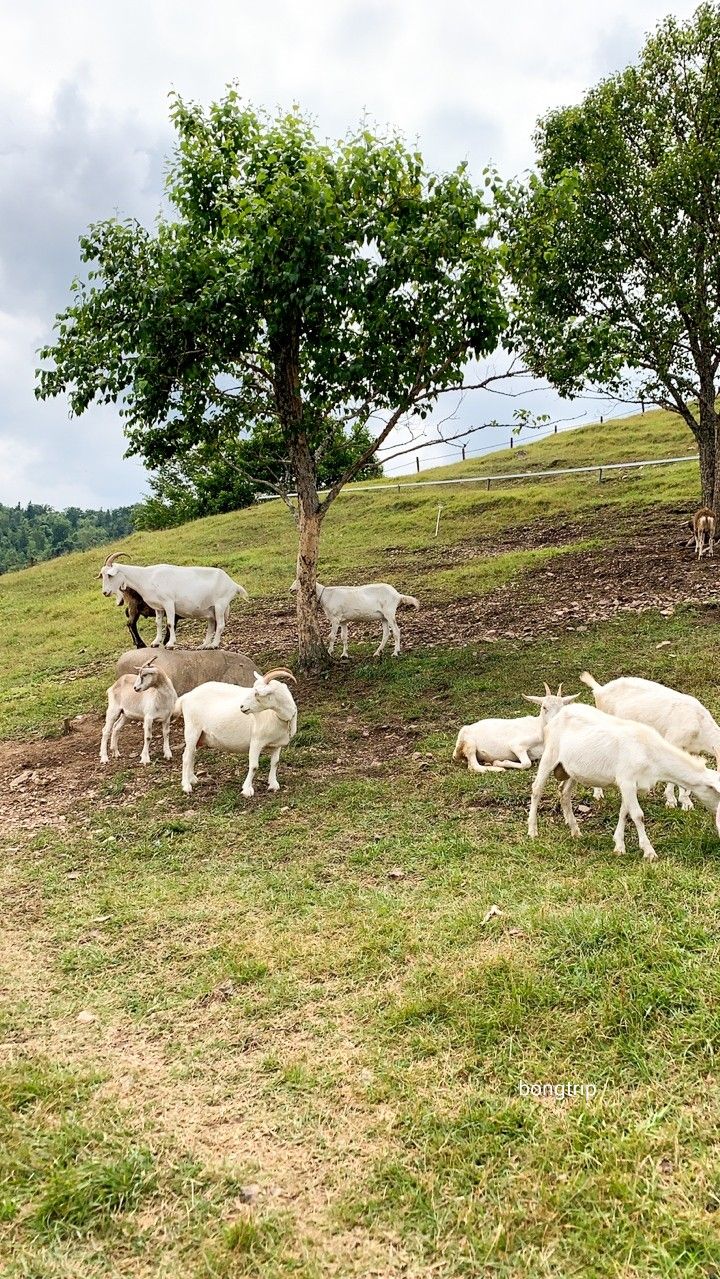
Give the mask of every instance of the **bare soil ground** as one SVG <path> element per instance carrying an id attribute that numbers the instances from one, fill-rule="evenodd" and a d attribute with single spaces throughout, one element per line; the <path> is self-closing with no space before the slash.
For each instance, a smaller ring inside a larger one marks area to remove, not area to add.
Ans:
<path id="1" fill-rule="evenodd" d="M 642 518 L 612 512 L 595 522 L 592 533 L 605 545 L 549 561 L 522 575 L 522 589 L 513 581 L 488 594 L 435 603 L 421 597 L 421 610 L 402 610 L 401 623 L 405 651 L 459 646 L 503 639 L 531 641 L 537 636 L 580 630 L 624 612 L 671 611 L 679 604 L 690 603 L 700 607 L 699 620 L 720 621 L 720 559 L 696 561 L 688 545 L 683 513 L 662 509 L 642 512 Z M 97 796 L 110 774 L 97 760 L 102 716 L 96 712 L 73 721 L 64 737 L 36 741 L 0 743 L 0 820 L 5 830 L 62 824 L 74 804 Z M 476 542 L 413 552 L 389 547 L 378 574 L 389 577 L 401 567 L 406 580 L 412 578 L 412 569 L 447 568 L 511 550 L 568 545 L 588 534 L 587 523 L 537 523 L 514 530 L 512 539 L 480 538 Z M 293 598 L 276 597 L 259 603 L 251 612 L 236 613 L 225 635 L 230 649 L 287 656 L 295 646 Z M 417 729 L 411 724 L 401 731 L 386 725 L 382 749 L 376 741 L 378 729 L 343 728 L 337 754 L 329 766 L 335 773 L 368 771 L 381 766 L 375 756 L 406 753 Z M 154 783 L 155 767 L 145 770 L 133 767 L 139 748 L 139 728 L 128 726 L 121 740 L 125 766 L 134 768 L 120 795 L 124 804 L 145 793 Z M 353 627 L 351 642 L 378 639 L 373 628 Z M 172 740 L 176 757 L 182 749 L 181 725 L 174 725 Z M 324 758 L 321 771 L 327 777 L 328 761 Z M 158 734 L 154 758 L 160 758 Z M 305 681 L 311 699 L 312 681 Z"/>

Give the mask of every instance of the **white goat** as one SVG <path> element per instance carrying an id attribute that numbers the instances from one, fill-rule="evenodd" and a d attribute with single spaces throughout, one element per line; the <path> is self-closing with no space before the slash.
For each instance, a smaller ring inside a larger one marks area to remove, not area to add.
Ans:
<path id="1" fill-rule="evenodd" d="M 395 619 L 397 610 L 401 604 L 419 609 L 419 601 L 414 597 L 399 593 L 392 585 L 385 583 L 372 583 L 360 586 L 324 586 L 317 581 L 316 590 L 318 602 L 331 624 L 329 652 L 333 653 L 339 629 L 343 645 L 342 657 L 348 658 L 348 638 L 347 623 L 351 621 L 380 621 L 382 626 L 382 639 L 373 656 L 379 656 L 383 651 L 392 632 L 394 640 L 393 656 L 397 656 L 400 651 L 400 631 Z M 294 592 L 300 587 L 297 578 L 289 589 Z"/>
<path id="2" fill-rule="evenodd" d="M 276 676 L 296 680 L 290 671 L 278 668 L 262 676 L 257 673 L 253 687 L 241 687 L 218 682 L 203 683 L 177 699 L 176 711 L 183 713 L 185 733 L 182 773 L 182 790 L 189 795 L 198 780 L 193 769 L 198 744 L 239 753 L 248 750 L 249 768 L 242 789 L 243 797 L 254 796 L 253 779 L 262 753 L 270 750 L 269 791 L 278 791 L 277 766 L 281 750 L 295 735 L 297 727 L 297 706 L 289 689 Z"/>
<path id="3" fill-rule="evenodd" d="M 499 718 L 485 719 L 460 728 L 453 755 L 455 761 L 465 760 L 471 772 L 502 771 L 506 769 L 530 769 L 531 763 L 541 757 L 543 750 L 543 738 L 546 725 L 564 706 L 574 701 L 578 694 L 562 697 L 562 684 L 558 688 L 557 694 L 553 694 L 545 682 L 545 696 L 523 695 L 525 700 L 540 705 L 540 716 L 527 716 L 503 719 Z"/>
<path id="4" fill-rule="evenodd" d="M 544 749 L 533 785 L 527 832 L 531 838 L 537 837 L 537 813 L 540 799 L 552 772 L 562 781 L 561 800 L 563 815 L 573 837 L 579 836 L 580 830 L 572 810 L 572 795 L 576 783 L 593 786 L 617 785 L 621 793 L 621 804 L 618 822 L 614 835 L 614 848 L 617 853 L 625 853 L 625 825 L 628 814 L 636 827 L 644 858 L 651 861 L 658 857 L 645 832 L 643 812 L 637 798 L 637 790 L 648 791 L 659 781 L 672 783 L 694 793 L 703 805 L 714 813 L 717 832 L 720 836 L 720 773 L 707 768 L 704 762 L 672 745 L 651 726 L 609 715 L 585 704 L 563 709 L 547 726 Z"/>
<path id="5" fill-rule="evenodd" d="M 587 671 L 580 674 L 580 680 L 592 689 L 596 706 L 604 712 L 649 725 L 675 746 L 692 753 L 713 755 L 720 769 L 720 727 L 711 714 L 698 699 L 653 681 L 631 677 L 621 677 L 601 686 Z M 666 807 L 677 807 L 673 784 L 668 784 L 665 790 Z M 680 790 L 680 801 L 683 809 L 690 809 L 694 806 L 687 791 Z"/>
<path id="6" fill-rule="evenodd" d="M 120 754 L 117 744 L 119 733 L 127 720 L 142 720 L 144 729 L 143 749 L 140 758 L 142 764 L 150 764 L 149 750 L 153 724 L 156 719 L 161 722 L 163 737 L 163 752 L 166 759 L 172 759 L 169 737 L 170 720 L 175 712 L 177 697 L 176 690 L 167 675 L 150 660 L 135 674 L 121 675 L 107 691 L 108 707 L 101 740 L 100 759 L 103 764 L 108 764 L 108 739 L 113 757 L 118 759 Z"/>
<path id="7" fill-rule="evenodd" d="M 123 590 L 132 589 L 156 612 L 156 637 L 150 647 L 161 647 L 163 639 L 163 614 L 166 618 L 170 634 L 167 647 L 173 648 L 176 642 L 175 627 L 176 617 L 207 619 L 207 627 L 202 648 L 217 648 L 228 619 L 230 603 L 238 595 L 247 600 L 247 591 L 220 568 L 180 566 L 166 564 L 140 566 L 115 563 L 120 553 L 108 556 L 100 572 L 103 594 L 107 597 L 114 595 L 120 603 Z"/>

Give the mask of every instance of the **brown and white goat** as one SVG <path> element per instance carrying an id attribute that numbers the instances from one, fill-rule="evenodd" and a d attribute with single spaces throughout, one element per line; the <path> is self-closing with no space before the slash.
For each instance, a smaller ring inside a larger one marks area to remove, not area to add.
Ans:
<path id="1" fill-rule="evenodd" d="M 698 559 L 702 558 L 704 554 L 714 556 L 714 539 L 716 523 L 716 517 L 712 510 L 704 507 L 697 510 L 694 515 L 692 521 L 695 549 Z"/>
<path id="2" fill-rule="evenodd" d="M 157 719 L 161 722 L 163 737 L 163 752 L 166 759 L 172 758 L 169 740 L 170 721 L 175 712 L 177 697 L 176 690 L 167 675 L 157 667 L 151 658 L 135 675 L 127 674 L 119 677 L 107 691 L 108 707 L 101 740 L 100 759 L 103 764 L 109 763 L 108 741 L 113 758 L 119 758 L 117 739 L 122 728 L 127 720 L 142 720 L 144 731 L 143 749 L 140 758 L 142 764 L 150 764 L 149 748 L 153 724 Z"/>

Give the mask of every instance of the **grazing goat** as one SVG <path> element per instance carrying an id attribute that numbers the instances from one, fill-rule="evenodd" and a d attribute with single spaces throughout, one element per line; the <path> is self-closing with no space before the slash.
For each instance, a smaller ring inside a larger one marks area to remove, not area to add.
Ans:
<path id="1" fill-rule="evenodd" d="M 635 677 L 621 677 L 601 686 L 588 671 L 580 674 L 580 680 L 592 689 L 596 706 L 604 712 L 651 726 L 672 744 L 691 753 L 712 754 L 720 769 L 720 727 L 711 714 L 698 699 L 655 682 Z M 665 790 L 666 807 L 678 807 L 673 784 L 668 784 Z M 680 801 L 683 809 L 691 809 L 693 805 L 688 793 L 680 790 Z"/>
<path id="2" fill-rule="evenodd" d="M 152 659 L 143 665 L 136 675 L 128 674 L 122 676 L 107 690 L 108 706 L 101 740 L 100 759 L 103 764 L 108 764 L 108 739 L 113 757 L 119 759 L 118 735 L 127 720 L 142 720 L 144 729 L 143 749 L 140 758 L 142 764 L 150 764 L 149 750 L 153 724 L 156 719 L 161 722 L 163 737 L 163 752 L 166 759 L 172 758 L 169 740 L 170 721 L 175 711 L 177 693 L 171 681 Z"/>
<path id="3" fill-rule="evenodd" d="M 156 611 L 156 637 L 151 647 L 162 646 L 162 620 L 164 614 L 170 633 L 167 648 L 175 647 L 175 622 L 177 617 L 206 619 L 208 625 L 202 648 L 218 648 L 228 618 L 230 604 L 237 594 L 247 600 L 247 592 L 221 569 L 206 567 L 187 567 L 165 564 L 142 566 L 114 563 L 119 557 L 119 552 L 108 556 L 100 572 L 103 594 L 108 597 L 114 594 L 118 601 L 127 587 L 136 591 L 147 604 Z"/>
<path id="4" fill-rule="evenodd" d="M 455 761 L 465 760 L 471 772 L 501 771 L 508 769 L 527 769 L 542 756 L 544 731 L 547 724 L 564 706 L 574 701 L 578 694 L 562 697 L 562 684 L 558 688 L 557 694 L 553 694 L 545 683 L 545 696 L 523 695 L 525 700 L 538 704 L 541 708 L 539 716 L 526 716 L 504 719 L 498 718 L 486 719 L 462 727 L 459 732 L 453 755 Z"/>
<path id="5" fill-rule="evenodd" d="M 695 549 L 698 559 L 702 558 L 704 554 L 714 557 L 714 538 L 716 523 L 715 513 L 710 508 L 700 508 L 693 515 L 692 524 Z"/>
<path id="6" fill-rule="evenodd" d="M 204 683 L 178 699 L 175 710 L 183 714 L 185 730 L 185 746 L 182 770 L 182 790 L 189 795 L 197 781 L 194 769 L 195 754 L 198 744 L 234 752 L 248 751 L 249 767 L 242 789 L 242 795 L 248 798 L 254 796 L 253 779 L 262 753 L 270 750 L 269 791 L 278 791 L 277 766 L 281 750 L 295 735 L 297 726 L 297 707 L 290 691 L 276 676 L 296 681 L 291 672 L 280 668 L 262 676 L 257 673 L 253 687 L 238 687 L 216 682 Z"/>
<path id="7" fill-rule="evenodd" d="M 318 602 L 331 624 L 329 652 L 333 653 L 339 629 L 343 645 L 342 657 L 348 658 L 348 639 L 347 622 L 352 621 L 380 621 L 382 626 L 382 639 L 373 656 L 379 656 L 383 651 L 392 632 L 394 640 L 393 656 L 398 656 L 400 651 L 400 631 L 395 619 L 397 608 L 402 604 L 419 609 L 419 601 L 414 597 L 401 594 L 392 586 L 386 583 L 373 583 L 360 586 L 324 586 L 317 581 L 316 590 Z M 289 589 L 295 593 L 300 586 L 297 578 Z"/>
<path id="8" fill-rule="evenodd" d="M 153 650 L 153 663 L 166 674 L 173 684 L 179 697 L 200 685 L 211 681 L 248 687 L 253 683 L 258 666 L 252 659 L 243 654 L 230 652 L 223 649 L 204 650 L 200 649 Z M 140 651 L 133 649 L 122 654 L 117 663 L 117 676 L 136 673 L 147 659 L 148 650 Z"/>
<path id="9" fill-rule="evenodd" d="M 551 773 L 562 781 L 561 802 L 564 818 L 574 838 L 580 835 L 580 830 L 572 810 L 572 795 L 576 783 L 593 786 L 617 785 L 621 793 L 621 804 L 618 822 L 614 835 L 614 848 L 617 853 L 625 853 L 625 825 L 628 814 L 636 827 L 644 858 L 652 862 L 657 856 L 644 829 L 644 816 L 637 797 L 638 790 L 648 791 L 659 781 L 672 783 L 694 793 L 702 804 L 714 813 L 717 832 L 720 836 L 720 773 L 707 768 L 704 762 L 671 744 L 650 726 L 609 715 L 593 707 L 577 705 L 562 710 L 547 726 L 544 749 L 533 785 L 527 832 L 531 838 L 537 837 L 537 813 L 540 799 Z"/>

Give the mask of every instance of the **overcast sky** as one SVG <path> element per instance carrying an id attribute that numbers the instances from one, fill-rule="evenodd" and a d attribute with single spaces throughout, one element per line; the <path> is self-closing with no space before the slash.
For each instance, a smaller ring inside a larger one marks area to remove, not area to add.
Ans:
<path id="1" fill-rule="evenodd" d="M 444 170 L 467 158 L 476 176 L 492 160 L 506 177 L 533 165 L 533 124 L 547 109 L 577 101 L 590 84 L 634 60 L 646 34 L 669 10 L 684 19 L 696 5 L 658 0 L 565 0 L 504 0 L 504 4 L 426 0 L 263 0 L 206 0 L 197 6 L 169 0 L 75 0 L 67 6 L 50 0 L 0 0 L 0 473 L 0 501 L 112 506 L 137 500 L 144 490 L 144 472 L 136 460 L 123 460 L 124 442 L 116 410 L 103 407 L 71 421 L 63 400 L 38 405 L 33 396 L 35 350 L 50 337 L 54 314 L 68 304 L 68 285 L 79 269 L 77 238 L 90 221 L 117 213 L 152 223 L 161 198 L 164 159 L 173 144 L 167 117 L 168 90 L 208 103 L 233 79 L 251 102 L 284 107 L 296 102 L 316 116 L 322 133 L 342 136 L 366 111 L 377 123 L 396 126 L 420 145 L 432 167 Z M 514 405 L 486 397 L 466 398 L 459 421 L 506 420 Z M 577 411 L 544 396 L 527 404 L 559 414 Z"/>

